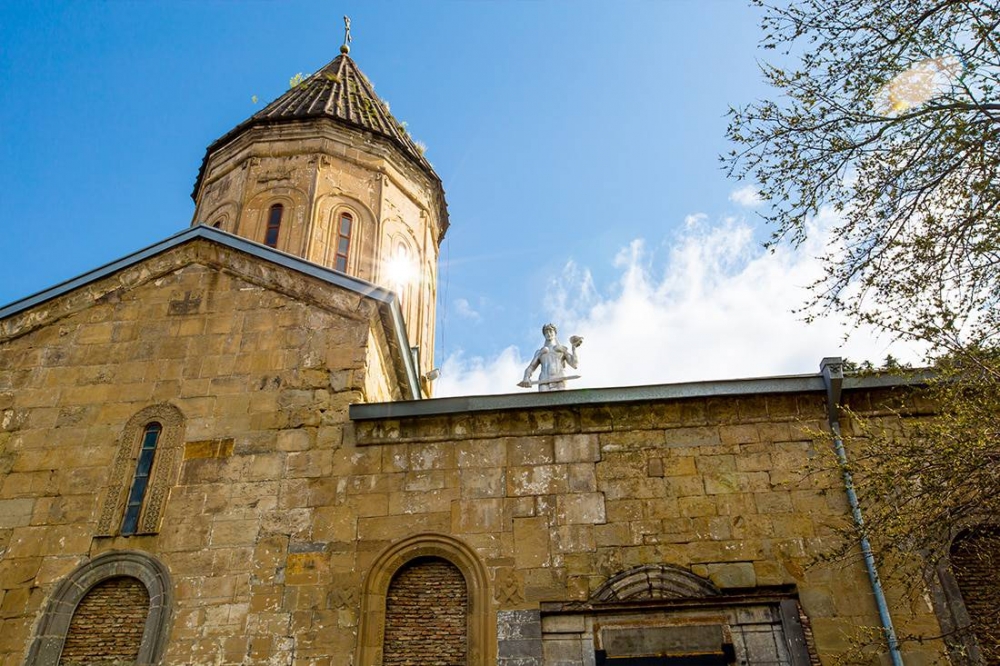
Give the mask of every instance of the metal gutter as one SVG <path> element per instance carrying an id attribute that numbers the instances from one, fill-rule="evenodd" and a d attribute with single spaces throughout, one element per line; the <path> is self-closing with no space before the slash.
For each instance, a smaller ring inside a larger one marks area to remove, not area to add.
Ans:
<path id="1" fill-rule="evenodd" d="M 824 377 L 818 374 L 755 378 L 609 388 L 580 389 L 546 392 L 532 392 L 479 396 L 464 396 L 399 402 L 358 404 L 350 405 L 350 418 L 355 421 L 394 418 L 401 418 L 482 412 L 609 404 L 704 397 L 816 392 L 821 393 L 825 391 Z M 925 377 L 919 373 L 911 377 L 883 376 L 850 377 L 845 379 L 847 388 L 862 389 L 923 384 Z"/>
<path id="2" fill-rule="evenodd" d="M 858 498 L 855 491 L 841 432 L 839 413 L 844 380 L 842 359 L 838 357 L 826 357 L 821 362 L 821 373 L 827 396 L 828 422 L 833 435 L 835 452 L 842 471 L 845 488 L 854 522 L 861 533 L 860 546 L 885 636 L 888 645 L 891 662 L 895 666 L 903 666 L 903 663 L 896 634 L 876 566 L 871 546 L 864 531 L 864 522 Z"/>

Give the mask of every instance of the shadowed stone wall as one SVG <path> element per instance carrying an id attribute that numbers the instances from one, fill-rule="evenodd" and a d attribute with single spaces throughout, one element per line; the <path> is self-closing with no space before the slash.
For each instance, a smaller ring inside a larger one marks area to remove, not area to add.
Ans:
<path id="1" fill-rule="evenodd" d="M 1000 665 L 1000 530 L 995 529 L 973 530 L 960 536 L 953 545 L 951 552 L 951 561 L 954 573 L 971 626 L 987 663 Z"/>

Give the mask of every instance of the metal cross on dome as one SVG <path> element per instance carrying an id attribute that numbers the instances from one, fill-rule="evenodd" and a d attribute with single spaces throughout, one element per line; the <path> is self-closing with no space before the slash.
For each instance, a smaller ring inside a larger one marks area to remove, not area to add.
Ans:
<path id="1" fill-rule="evenodd" d="M 352 37 L 350 33 L 351 27 L 351 19 L 346 15 L 343 17 L 345 26 L 345 31 L 344 42 L 340 49 L 342 53 L 346 54 L 349 53 L 350 48 L 350 44 L 352 41 Z"/>

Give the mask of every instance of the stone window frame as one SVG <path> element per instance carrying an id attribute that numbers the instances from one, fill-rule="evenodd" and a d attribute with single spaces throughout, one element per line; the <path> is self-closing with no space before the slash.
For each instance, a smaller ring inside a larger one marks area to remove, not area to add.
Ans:
<path id="1" fill-rule="evenodd" d="M 98 584 L 115 577 L 130 577 L 138 580 L 145 586 L 149 596 L 149 608 L 136 665 L 145 666 L 159 663 L 165 649 L 169 631 L 169 621 L 173 604 L 173 589 L 168 569 L 159 561 L 146 553 L 134 551 L 112 551 L 98 556 L 79 566 L 57 586 L 45 607 L 25 662 L 25 666 L 50 666 L 59 662 L 73 616 L 80 602 Z"/>
<path id="2" fill-rule="evenodd" d="M 380 666 L 383 662 L 383 643 L 385 627 L 386 600 L 389 586 L 396 573 L 405 565 L 417 558 L 432 557 L 443 559 L 454 565 L 463 575 L 467 588 L 468 610 L 467 638 L 468 642 L 467 659 L 468 666 L 485 666 L 490 663 L 488 656 L 496 652 L 495 636 L 490 630 L 489 582 L 487 572 L 474 550 L 465 543 L 444 534 L 426 533 L 408 537 L 386 548 L 374 561 L 364 578 L 356 663 L 368 666 Z"/>
<path id="3" fill-rule="evenodd" d="M 157 533 L 169 490 L 177 477 L 182 457 L 181 448 L 183 441 L 185 419 L 182 412 L 172 404 L 162 403 L 144 408 L 134 415 L 126 424 L 119 439 L 117 452 L 97 528 L 97 536 L 115 536 L 120 534 L 126 507 L 128 493 L 134 478 L 139 451 L 145 429 L 150 423 L 157 422 L 162 428 L 136 531 L 128 536 L 137 536 Z"/>
<path id="4" fill-rule="evenodd" d="M 926 571 L 925 579 L 930 589 L 930 596 L 944 636 L 949 655 L 955 663 L 981 664 L 985 662 L 977 637 L 971 629 L 972 621 L 957 579 L 954 574 L 951 553 L 956 541 L 961 537 L 979 530 L 990 531 L 1000 531 L 1000 523 L 964 521 L 953 528 L 946 553 L 933 568 Z"/>

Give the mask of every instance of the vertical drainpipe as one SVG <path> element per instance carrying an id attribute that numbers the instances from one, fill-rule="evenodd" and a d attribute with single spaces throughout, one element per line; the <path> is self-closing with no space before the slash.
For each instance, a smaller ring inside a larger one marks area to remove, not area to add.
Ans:
<path id="1" fill-rule="evenodd" d="M 840 426 L 839 409 L 843 380 L 843 360 L 839 357 L 828 357 L 821 360 L 820 368 L 826 390 L 828 423 L 834 438 L 834 447 L 838 462 L 842 470 L 844 483 L 853 519 L 861 534 L 860 545 L 884 632 L 893 666 L 904 666 L 897 639 L 869 541 L 865 535 L 863 518 L 849 468 Z"/>

